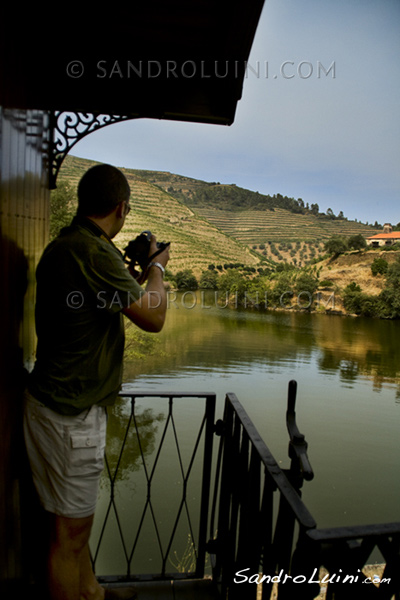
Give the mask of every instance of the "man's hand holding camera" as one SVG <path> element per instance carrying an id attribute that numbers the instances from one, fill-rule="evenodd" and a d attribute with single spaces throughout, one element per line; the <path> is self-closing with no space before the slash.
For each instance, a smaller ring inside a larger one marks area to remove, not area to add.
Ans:
<path id="1" fill-rule="evenodd" d="M 145 273 L 145 277 L 144 281 L 148 278 L 151 270 L 160 272 L 163 279 L 165 271 L 165 268 L 169 260 L 169 243 L 165 245 L 161 248 L 154 235 L 151 235 L 150 248 L 149 256 L 151 259 L 147 266 Z"/>
<path id="2" fill-rule="evenodd" d="M 129 271 L 139 284 L 144 283 L 148 278 L 151 267 L 156 266 L 164 274 L 165 267 L 169 259 L 169 242 L 157 242 L 156 237 L 149 231 L 144 231 L 127 245 L 125 249 L 124 259 L 128 264 Z M 136 270 L 136 264 L 141 268 L 141 272 Z"/>
<path id="3" fill-rule="evenodd" d="M 160 331 L 164 324 L 167 305 L 167 297 L 163 279 L 166 266 L 169 260 L 169 243 L 157 242 L 156 237 L 149 232 L 144 232 L 126 247 L 124 258 L 133 277 L 141 284 L 147 281 L 145 292 L 139 300 L 131 304 L 124 312 L 128 318 L 144 330 L 154 332 Z M 141 273 L 135 269 L 136 263 L 141 267 Z M 153 299 L 157 296 L 157 302 Z"/>

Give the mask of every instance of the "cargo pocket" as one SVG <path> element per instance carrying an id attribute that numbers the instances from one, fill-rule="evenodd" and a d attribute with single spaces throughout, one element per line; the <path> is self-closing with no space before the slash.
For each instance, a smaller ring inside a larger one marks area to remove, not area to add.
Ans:
<path id="1" fill-rule="evenodd" d="M 65 466 L 67 475 L 72 476 L 87 476 L 94 475 L 102 471 L 104 464 L 104 448 L 101 435 L 95 434 L 89 435 L 75 434 L 69 435 L 69 449 Z"/>

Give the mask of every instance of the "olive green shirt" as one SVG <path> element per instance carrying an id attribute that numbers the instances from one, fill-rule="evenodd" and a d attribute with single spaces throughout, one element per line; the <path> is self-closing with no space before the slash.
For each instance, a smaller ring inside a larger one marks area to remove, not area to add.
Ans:
<path id="1" fill-rule="evenodd" d="M 144 291 L 128 271 L 120 252 L 106 234 L 89 219 L 75 218 L 45 250 L 37 268 L 37 293 L 35 315 L 38 341 L 35 366 L 29 378 L 28 388 L 32 395 L 49 407 L 62 414 L 71 415 L 78 414 L 94 404 L 106 406 L 114 403 L 121 388 L 124 344 L 124 326 L 122 310 L 141 297 Z"/>

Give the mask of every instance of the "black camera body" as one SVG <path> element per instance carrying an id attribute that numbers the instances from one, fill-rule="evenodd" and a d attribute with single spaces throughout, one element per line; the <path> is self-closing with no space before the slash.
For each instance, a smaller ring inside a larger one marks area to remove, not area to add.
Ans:
<path id="1" fill-rule="evenodd" d="M 151 256 L 149 256 L 151 237 L 151 231 L 144 231 L 134 239 L 130 241 L 128 245 L 124 250 L 124 261 L 129 263 L 133 268 L 137 263 L 143 271 L 146 269 L 148 263 L 157 255 L 170 245 L 170 242 L 157 242 L 157 246 L 158 250 Z"/>

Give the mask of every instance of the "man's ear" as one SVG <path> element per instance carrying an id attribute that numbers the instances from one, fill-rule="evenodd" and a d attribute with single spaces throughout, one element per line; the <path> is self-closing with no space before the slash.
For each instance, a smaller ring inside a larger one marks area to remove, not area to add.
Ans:
<path id="1" fill-rule="evenodd" d="M 116 217 L 119 219 L 123 218 L 125 214 L 125 205 L 124 201 L 122 201 L 116 206 L 114 210 L 115 210 Z"/>

